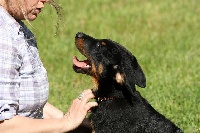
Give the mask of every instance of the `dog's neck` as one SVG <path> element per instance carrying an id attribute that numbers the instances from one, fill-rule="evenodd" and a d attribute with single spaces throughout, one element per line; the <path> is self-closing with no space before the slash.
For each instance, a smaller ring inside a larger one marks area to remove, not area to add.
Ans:
<path id="1" fill-rule="evenodd" d="M 95 92 L 96 98 L 97 101 L 100 102 L 113 100 L 118 99 L 125 99 L 127 98 L 127 95 L 129 95 L 124 88 L 125 87 L 112 81 L 107 80 L 105 81 L 99 81 L 99 85 L 97 89 L 96 89 L 97 91 Z M 125 97 L 126 94 L 126 98 Z"/>

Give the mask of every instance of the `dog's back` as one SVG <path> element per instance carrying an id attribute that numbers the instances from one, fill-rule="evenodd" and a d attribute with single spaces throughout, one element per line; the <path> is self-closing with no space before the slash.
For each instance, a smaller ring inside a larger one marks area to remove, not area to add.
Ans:
<path id="1" fill-rule="evenodd" d="M 125 99 L 121 98 L 107 101 L 104 101 L 100 102 L 98 108 L 95 109 L 91 115 L 90 118 L 94 127 L 96 133 L 182 133 L 182 131 L 174 124 L 169 120 L 155 110 L 140 94 L 136 91 L 132 99 L 132 103 L 130 103 Z"/>

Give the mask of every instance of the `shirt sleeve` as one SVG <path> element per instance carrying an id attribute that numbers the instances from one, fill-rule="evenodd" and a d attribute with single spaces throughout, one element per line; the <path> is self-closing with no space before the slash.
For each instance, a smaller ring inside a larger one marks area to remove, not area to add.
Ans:
<path id="1" fill-rule="evenodd" d="M 20 57 L 17 49 L 14 43 L 13 43 L 14 38 L 12 36 L 12 32 L 0 27 L 0 73 L 0 121 L 4 121 L 3 120 L 12 118 L 13 116 L 17 115 L 17 111 L 19 106 L 19 88 L 20 84 L 19 71 L 21 63 Z"/>

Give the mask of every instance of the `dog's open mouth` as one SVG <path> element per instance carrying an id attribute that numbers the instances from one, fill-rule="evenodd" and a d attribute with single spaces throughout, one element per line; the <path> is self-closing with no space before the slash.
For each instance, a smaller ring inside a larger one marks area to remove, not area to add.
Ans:
<path id="1" fill-rule="evenodd" d="M 89 74 L 91 69 L 91 64 L 89 60 L 87 59 L 88 60 L 79 61 L 77 57 L 75 55 L 73 58 L 73 67 L 74 71 L 78 73 Z"/>

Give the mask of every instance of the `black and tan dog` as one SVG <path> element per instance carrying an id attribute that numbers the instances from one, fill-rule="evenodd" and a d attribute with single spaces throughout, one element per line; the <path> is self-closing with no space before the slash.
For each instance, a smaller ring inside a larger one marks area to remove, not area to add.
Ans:
<path id="1" fill-rule="evenodd" d="M 142 97 L 138 91 L 136 91 L 135 85 L 142 87 L 146 87 L 146 81 L 145 76 L 142 70 L 135 57 L 126 49 L 119 44 L 115 42 L 108 39 L 97 39 L 80 32 L 76 34 L 75 41 L 76 46 L 80 52 L 88 59 L 84 61 L 79 61 L 75 56 L 73 61 L 74 63 L 73 67 L 76 72 L 85 74 L 90 75 L 93 79 L 95 86 L 94 92 L 99 105 L 92 112 L 90 117 L 94 132 L 99 133 L 182 133 L 182 131 L 173 123 L 158 112 Z"/>

